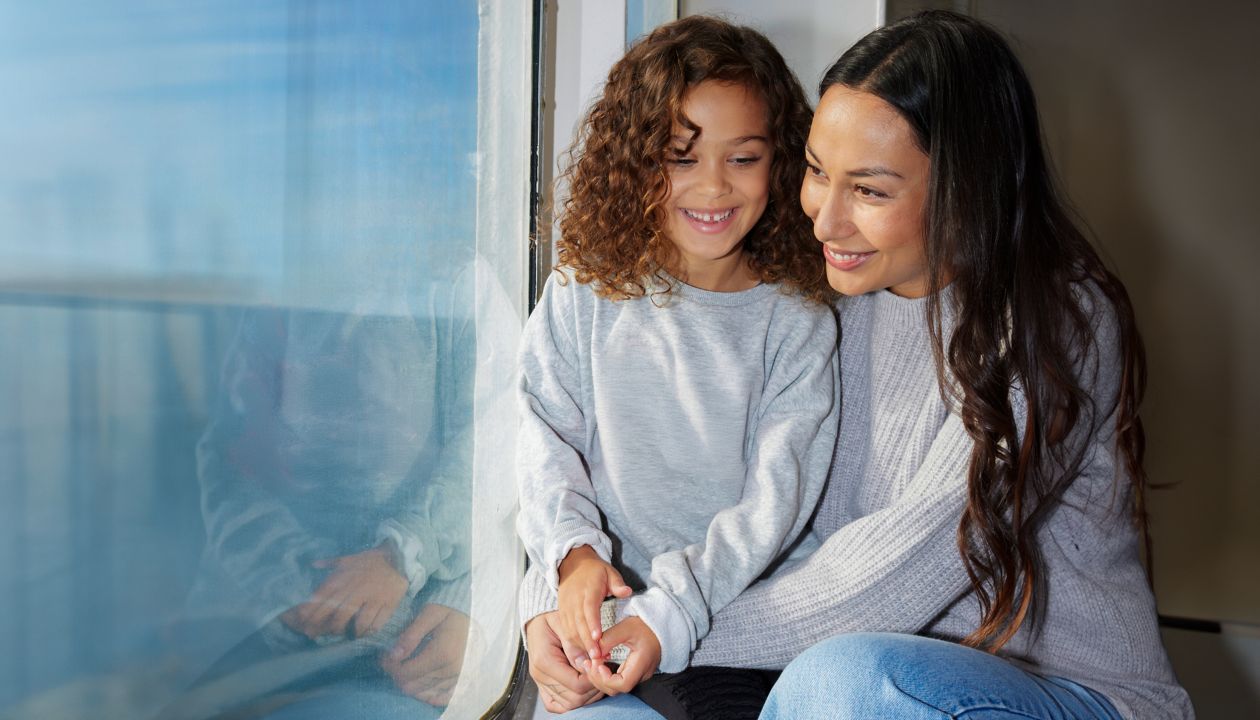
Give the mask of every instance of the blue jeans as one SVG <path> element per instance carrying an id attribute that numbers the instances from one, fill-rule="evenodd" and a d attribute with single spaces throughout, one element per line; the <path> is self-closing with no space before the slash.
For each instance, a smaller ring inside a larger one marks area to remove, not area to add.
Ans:
<path id="1" fill-rule="evenodd" d="M 903 720 L 941 720 L 949 717 L 971 720 L 1123 720 L 1103 695 L 1070 680 L 1034 674 L 991 654 L 952 643 L 915 636 L 886 633 L 857 633 L 837 636 L 813 646 L 790 663 L 774 687 L 760 717 L 764 720 L 779 718 L 845 720 L 896 718 Z"/>
<path id="2" fill-rule="evenodd" d="M 444 710 L 402 694 L 388 681 L 369 682 L 347 681 L 311 693 L 266 715 L 262 720 L 437 720 Z"/>
<path id="3" fill-rule="evenodd" d="M 554 714 L 547 711 L 543 706 L 541 698 L 537 702 L 533 718 L 537 720 L 548 720 L 554 718 L 566 720 L 663 720 L 662 716 L 634 695 L 624 694 L 616 696 L 603 698 L 589 705 L 561 714 Z"/>

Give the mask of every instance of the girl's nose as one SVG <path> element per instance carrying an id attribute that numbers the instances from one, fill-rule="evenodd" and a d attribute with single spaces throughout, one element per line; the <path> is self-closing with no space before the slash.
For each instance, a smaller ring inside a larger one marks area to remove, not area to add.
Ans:
<path id="1" fill-rule="evenodd" d="M 707 196 L 714 198 L 720 197 L 730 192 L 732 186 L 727 175 L 727 170 L 724 162 L 722 163 L 707 163 L 701 168 L 702 175 L 699 181 L 699 190 Z"/>

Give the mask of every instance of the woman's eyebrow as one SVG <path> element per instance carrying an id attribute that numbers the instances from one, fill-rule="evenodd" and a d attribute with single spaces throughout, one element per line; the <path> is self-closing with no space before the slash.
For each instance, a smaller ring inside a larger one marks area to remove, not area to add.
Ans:
<path id="1" fill-rule="evenodd" d="M 903 175 L 891 169 L 884 166 L 873 166 L 846 171 L 845 175 L 849 177 L 869 177 L 886 176 L 901 179 L 905 179 Z M 822 164 L 817 155 L 807 143 L 805 147 L 805 151 L 812 161 L 821 167 Z"/>
<path id="2" fill-rule="evenodd" d="M 850 177 L 865 177 L 888 176 L 900 179 L 905 179 L 903 175 L 889 168 L 882 166 L 872 166 L 874 167 L 860 168 L 848 171 L 845 174 Z"/>

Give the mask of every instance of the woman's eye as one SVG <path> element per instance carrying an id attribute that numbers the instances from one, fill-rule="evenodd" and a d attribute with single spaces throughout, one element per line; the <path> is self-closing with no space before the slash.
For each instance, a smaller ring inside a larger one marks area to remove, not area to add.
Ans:
<path id="1" fill-rule="evenodd" d="M 747 166 L 757 164 L 762 159 L 761 156 L 743 156 L 732 158 L 733 163 L 738 166 Z"/>
<path id="2" fill-rule="evenodd" d="M 683 156 L 674 156 L 668 159 L 668 163 L 678 166 L 690 166 L 696 163 L 696 159 Z"/>
<path id="3" fill-rule="evenodd" d="M 812 163 L 807 162 L 807 172 L 811 175 L 818 177 L 825 177 L 825 175 L 821 169 L 821 168 L 817 166 Z"/>
<path id="4" fill-rule="evenodd" d="M 860 196 L 871 198 L 885 198 L 888 196 L 884 193 L 864 185 L 855 186 L 855 190 Z"/>

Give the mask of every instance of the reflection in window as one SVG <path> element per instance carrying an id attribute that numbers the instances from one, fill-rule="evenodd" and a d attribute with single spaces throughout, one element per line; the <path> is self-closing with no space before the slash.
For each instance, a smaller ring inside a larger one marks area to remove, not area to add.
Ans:
<path id="1" fill-rule="evenodd" d="M 476 716 L 505 689 L 516 635 L 505 636 L 519 555 L 497 486 L 486 443 L 510 443 L 511 413 L 502 411 L 520 309 L 523 234 L 487 233 L 486 134 L 513 139 L 484 114 L 486 87 L 519 70 L 487 65 L 485 43 L 511 48 L 525 40 L 495 36 L 506 16 L 472 0 L 436 3 L 338 2 L 0 2 L 0 157 L 0 410 L 0 718 L 431 717 Z M 527 109 L 498 100 L 494 112 L 527 117 Z M 493 186 L 524 195 L 526 176 Z M 524 162 L 529 148 L 509 147 Z"/>

